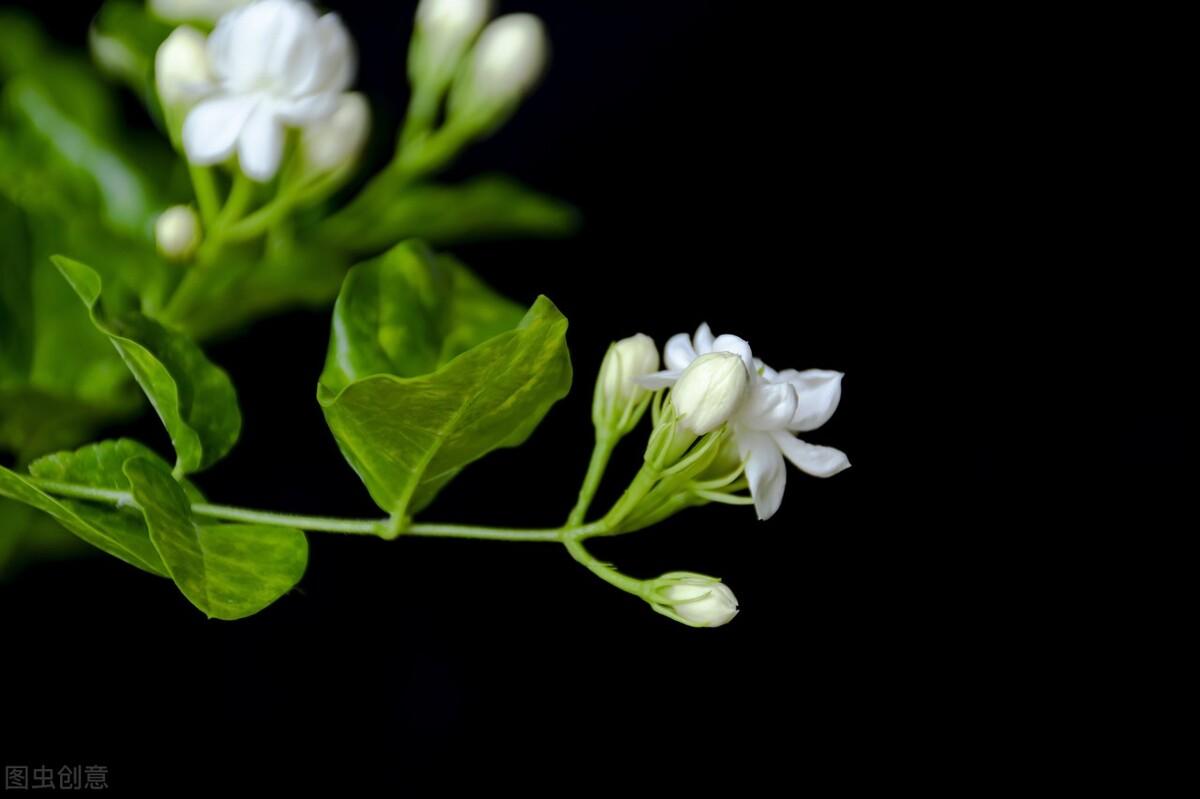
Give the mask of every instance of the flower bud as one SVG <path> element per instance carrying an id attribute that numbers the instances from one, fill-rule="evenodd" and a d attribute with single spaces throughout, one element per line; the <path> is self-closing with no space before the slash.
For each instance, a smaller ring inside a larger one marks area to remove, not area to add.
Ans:
<path id="1" fill-rule="evenodd" d="M 699 436 L 717 429 L 731 418 L 747 395 L 749 384 L 749 374 L 741 357 L 731 352 L 711 352 L 696 358 L 683 372 L 671 392 L 671 401 L 678 414 L 681 427 Z"/>
<path id="2" fill-rule="evenodd" d="M 159 18 L 172 22 L 200 21 L 207 22 L 215 22 L 223 15 L 234 8 L 248 4 L 251 0 L 150 0 L 149 6 L 152 13 Z"/>
<path id="3" fill-rule="evenodd" d="M 417 8 L 415 21 L 416 33 L 420 40 L 419 55 L 412 64 L 414 74 L 442 74 L 453 71 L 467 46 L 483 26 L 491 11 L 491 0 L 421 0 Z"/>
<path id="4" fill-rule="evenodd" d="M 615 426 L 622 434 L 635 425 L 645 407 L 638 408 L 638 404 L 649 396 L 649 391 L 636 383 L 634 379 L 656 372 L 659 366 L 659 355 L 653 340 L 644 334 L 638 334 L 613 343 L 606 354 L 599 373 L 593 405 L 593 420 L 598 428 L 609 428 Z"/>
<path id="5" fill-rule="evenodd" d="M 452 115 L 471 118 L 475 123 L 485 127 L 492 124 L 529 92 L 543 72 L 547 58 L 548 45 L 543 23 L 535 15 L 521 13 L 501 16 L 494 20 L 483 30 L 473 50 L 470 62 L 456 80 L 450 101 Z"/>
<path id="6" fill-rule="evenodd" d="M 305 163 L 313 172 L 328 173 L 349 165 L 357 159 L 367 138 L 370 124 L 370 108 L 364 96 L 356 92 L 347 92 L 338 97 L 336 110 L 330 116 L 316 121 L 304 127 L 301 138 L 301 146 Z"/>
<path id="7" fill-rule="evenodd" d="M 694 627 L 716 627 L 729 623 L 738 614 L 738 602 L 732 591 L 717 578 L 686 572 L 677 572 L 664 575 L 655 581 L 651 594 L 651 602 L 655 610 L 676 620 Z"/>
<path id="8" fill-rule="evenodd" d="M 194 103 L 210 88 L 212 79 L 206 47 L 206 37 L 199 30 L 186 26 L 179 26 L 165 39 L 157 51 L 155 61 L 155 76 L 161 102 L 168 107 Z"/>
<path id="9" fill-rule="evenodd" d="M 177 205 L 168 209 L 158 217 L 155 227 L 157 248 L 162 255 L 170 260 L 181 261 L 189 259 L 196 249 L 201 239 L 200 222 L 195 212 L 189 206 Z"/>

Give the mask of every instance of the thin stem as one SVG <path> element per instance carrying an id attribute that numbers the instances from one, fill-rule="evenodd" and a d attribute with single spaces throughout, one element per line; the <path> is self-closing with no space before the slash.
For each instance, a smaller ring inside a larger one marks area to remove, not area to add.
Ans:
<path id="1" fill-rule="evenodd" d="M 219 231 L 242 217 L 254 196 L 256 185 L 239 170 L 235 172 L 232 187 L 224 205 L 217 217 L 214 227 L 213 233 L 219 236 Z"/>
<path id="2" fill-rule="evenodd" d="M 567 550 L 575 560 L 601 579 L 619 589 L 643 598 L 644 581 L 625 575 L 591 555 L 583 544 L 581 538 L 573 536 L 567 536 L 564 541 Z"/>
<path id="3" fill-rule="evenodd" d="M 306 531 L 374 535 L 389 537 L 388 519 L 350 519 L 280 513 L 197 502 L 190 507 L 193 514 L 215 519 L 271 526 L 292 527 Z M 597 522 L 589 525 L 577 525 L 549 529 L 527 529 L 432 523 L 411 524 L 400 531 L 400 535 L 451 538 L 466 538 L 490 540 L 555 542 L 570 538 L 583 538 L 604 533 L 607 529 L 603 523 Z M 49 494 L 111 504 L 124 507 L 139 508 L 131 492 L 96 488 L 90 486 L 26 477 L 26 481 Z"/>
<path id="4" fill-rule="evenodd" d="M 212 168 L 192 165 L 189 161 L 189 173 L 200 214 L 206 230 L 212 227 L 217 217 L 219 208 L 219 199 Z"/>
<path id="5" fill-rule="evenodd" d="M 578 499 L 568 518 L 567 525 L 572 526 L 580 524 L 584 519 L 596 492 L 602 480 L 606 468 L 616 443 L 616 438 L 602 433 L 598 431 L 587 472 L 579 493 Z"/>
<path id="6" fill-rule="evenodd" d="M 247 217 L 225 229 L 222 234 L 222 239 L 231 242 L 245 241 L 256 237 L 286 217 L 294 208 L 297 198 L 295 192 L 286 192 L 279 195 L 273 200 Z"/>

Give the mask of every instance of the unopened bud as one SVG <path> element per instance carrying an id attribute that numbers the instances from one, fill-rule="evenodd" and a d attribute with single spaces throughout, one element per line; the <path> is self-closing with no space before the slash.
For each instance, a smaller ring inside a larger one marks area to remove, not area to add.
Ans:
<path id="1" fill-rule="evenodd" d="M 200 242 L 201 237 L 200 222 L 194 210 L 188 206 L 178 205 L 168 209 L 158 217 L 155 227 L 157 248 L 162 255 L 170 260 L 181 261 L 189 259 L 195 251 Z"/>
<path id="2" fill-rule="evenodd" d="M 746 397 L 749 384 L 749 373 L 742 358 L 731 352 L 711 352 L 696 358 L 683 372 L 670 394 L 671 401 L 678 414 L 680 427 L 697 435 L 703 435 L 717 429 L 731 418 Z"/>
<path id="3" fill-rule="evenodd" d="M 649 391 L 634 381 L 658 370 L 659 364 L 659 354 L 653 340 L 644 334 L 636 334 L 611 345 L 603 361 L 597 382 L 593 406 L 593 420 L 598 428 L 616 428 L 623 434 L 629 431 L 625 428 L 634 426 L 645 408 L 644 400 L 648 399 Z"/>
<path id="4" fill-rule="evenodd" d="M 161 102 L 168 107 L 193 103 L 212 88 L 212 79 L 206 47 L 206 37 L 199 31 L 188 26 L 179 26 L 160 45 L 155 57 L 155 79 Z"/>
<path id="5" fill-rule="evenodd" d="M 655 581 L 650 600 L 655 610 L 676 620 L 694 627 L 716 627 L 729 623 L 738 614 L 738 602 L 732 591 L 717 578 L 686 572 L 676 572 L 664 575 Z"/>
<path id="6" fill-rule="evenodd" d="M 543 23 L 534 15 L 521 13 L 501 16 L 491 22 L 481 33 L 472 53 L 470 63 L 456 80 L 450 101 L 452 114 L 470 119 L 480 125 L 492 124 L 515 106 L 533 87 L 542 74 L 547 60 L 548 44 Z"/>
<path id="7" fill-rule="evenodd" d="M 305 162 L 314 172 L 331 172 L 348 165 L 357 159 L 366 141 L 370 125 L 370 108 L 364 96 L 356 91 L 340 95 L 336 110 L 329 116 L 311 123 L 302 130 L 301 144 Z"/>

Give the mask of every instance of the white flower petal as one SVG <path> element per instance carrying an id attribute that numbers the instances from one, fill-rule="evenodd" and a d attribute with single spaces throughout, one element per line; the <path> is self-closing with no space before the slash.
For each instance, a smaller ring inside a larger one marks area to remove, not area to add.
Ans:
<path id="1" fill-rule="evenodd" d="M 688 335 L 684 333 L 680 333 L 673 336 L 668 340 L 664 349 L 664 363 L 670 370 L 680 370 L 684 369 L 697 357 L 698 353 L 693 347 Z"/>
<path id="2" fill-rule="evenodd" d="M 767 382 L 775 382 L 778 374 L 775 370 L 768 365 L 759 358 L 755 357 L 754 362 L 756 372 Z"/>
<path id="3" fill-rule="evenodd" d="M 282 156 L 284 135 L 282 124 L 269 107 L 263 104 L 248 119 L 238 141 L 239 165 L 247 177 L 259 182 L 266 182 L 272 179 L 278 170 Z"/>
<path id="4" fill-rule="evenodd" d="M 322 70 L 313 89 L 319 91 L 338 93 L 347 89 L 353 80 L 357 66 L 357 59 L 354 44 L 337 13 L 327 13 L 317 21 L 317 32 L 321 48 Z"/>
<path id="5" fill-rule="evenodd" d="M 804 432 L 817 429 L 827 421 L 837 409 L 841 396 L 841 384 L 843 373 L 835 371 L 813 369 L 800 372 L 793 370 L 785 370 L 776 377 L 777 381 L 786 381 L 795 387 L 799 401 L 794 415 L 787 427 L 794 432 Z"/>
<path id="6" fill-rule="evenodd" d="M 712 341 L 711 352 L 731 352 L 741 357 L 748 371 L 753 375 L 757 373 L 751 349 L 747 341 L 737 336 L 730 334 L 722 334 Z"/>
<path id="7" fill-rule="evenodd" d="M 745 462 L 745 471 L 758 518 L 763 521 L 769 518 L 780 508 L 786 483 L 786 470 L 782 454 L 771 435 L 763 432 L 744 430 L 739 427 L 736 433 L 739 454 Z"/>
<path id="8" fill-rule="evenodd" d="M 289 124 L 297 126 L 326 119 L 335 112 L 341 99 L 341 95 L 330 93 L 322 93 L 293 99 L 283 98 L 274 101 L 274 111 L 281 120 Z"/>
<path id="9" fill-rule="evenodd" d="M 634 378 L 633 382 L 646 388 L 654 390 L 662 388 L 668 388 L 674 385 L 682 373 L 682 370 L 666 370 Z"/>
<path id="10" fill-rule="evenodd" d="M 817 477 L 829 477 L 849 467 L 850 462 L 844 453 L 834 448 L 809 444 L 796 438 L 787 432 L 777 432 L 770 434 L 784 456 L 804 472 Z"/>
<path id="11" fill-rule="evenodd" d="M 694 336 L 695 344 L 695 349 L 698 354 L 705 354 L 712 351 L 714 337 L 708 324 L 703 322 L 698 328 Z"/>
<path id="12" fill-rule="evenodd" d="M 242 9 L 235 19 L 223 18 L 216 28 L 231 27 L 229 37 L 218 52 L 209 52 L 214 60 L 214 66 L 228 83 L 227 88 L 243 92 L 254 91 L 268 76 L 268 61 L 279 27 L 289 13 L 290 0 L 261 0 Z M 223 62 L 219 65 L 215 64 L 219 57 Z"/>
<path id="13" fill-rule="evenodd" d="M 232 154 L 243 127 L 258 103 L 258 97 L 242 95 L 231 96 L 225 95 L 202 101 L 187 114 L 182 131 L 183 145 L 189 161 L 198 165 L 208 165 L 221 162 Z"/>
<path id="14" fill-rule="evenodd" d="M 752 385 L 748 398 L 738 413 L 738 423 L 750 429 L 766 431 L 783 430 L 792 419 L 796 411 L 798 401 L 795 387 L 788 383 L 777 383 L 757 382 Z"/>
<path id="15" fill-rule="evenodd" d="M 306 80 L 311 81 L 319 68 L 320 50 L 311 45 L 317 35 L 317 14 L 307 3 L 292 3 L 287 11 L 277 15 L 277 20 L 268 48 L 265 71 L 276 84 L 294 92 Z"/>

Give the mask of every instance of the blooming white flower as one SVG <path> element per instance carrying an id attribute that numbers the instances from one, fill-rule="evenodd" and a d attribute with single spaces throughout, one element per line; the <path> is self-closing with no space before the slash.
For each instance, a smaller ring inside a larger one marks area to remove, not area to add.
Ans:
<path id="1" fill-rule="evenodd" d="M 682 622 L 699 627 L 716 627 L 729 623 L 738 614 L 738 602 L 732 590 L 718 579 L 688 572 L 676 572 L 664 575 L 657 580 L 653 593 L 655 609 Z"/>
<path id="2" fill-rule="evenodd" d="M 750 383 L 747 397 L 729 421 L 738 450 L 745 464 L 746 475 L 759 519 L 767 519 L 777 511 L 781 503 L 786 482 L 785 458 L 810 476 L 829 477 L 849 467 L 850 463 L 845 454 L 835 448 L 807 444 L 793 434 L 815 430 L 825 423 L 837 408 L 841 395 L 842 372 L 815 369 L 803 371 L 789 370 L 778 372 L 753 357 L 749 343 L 729 334 L 714 337 L 708 325 L 703 323 L 692 338 L 683 333 L 673 336 L 664 348 L 664 361 L 667 369 L 639 381 L 651 389 L 675 385 L 693 361 L 716 351 L 737 354 L 750 368 Z"/>
<path id="3" fill-rule="evenodd" d="M 481 120 L 483 124 L 488 124 L 509 109 L 533 88 L 543 71 L 547 60 L 548 42 L 543 23 L 535 15 L 520 13 L 504 15 L 495 19 L 483 30 L 472 52 L 470 62 L 455 83 L 450 99 L 450 109 L 453 115 Z"/>
<path id="4" fill-rule="evenodd" d="M 336 13 L 318 17 L 312 6 L 301 0 L 261 0 L 223 15 L 207 42 L 207 54 L 215 79 L 214 94 L 191 109 L 183 125 L 183 145 L 190 162 L 204 166 L 221 162 L 237 152 L 242 172 L 258 182 L 268 181 L 277 173 L 282 155 L 285 125 L 302 126 L 327 118 L 337 110 L 341 94 L 351 82 L 355 68 L 354 46 Z"/>
<path id="5" fill-rule="evenodd" d="M 703 435 L 716 429 L 730 420 L 746 398 L 750 379 L 747 367 L 739 356 L 731 352 L 713 351 L 697 357 L 682 371 L 671 392 L 670 400 L 679 416 L 680 427 L 697 435 Z"/>
<path id="6" fill-rule="evenodd" d="M 205 35 L 196 29 L 188 26 L 178 26 L 160 45 L 155 58 L 155 79 L 160 99 L 164 105 L 172 106 L 192 103 L 212 91 L 213 76 L 209 67 Z"/>
<path id="7" fill-rule="evenodd" d="M 171 260 L 187 260 L 195 251 L 201 239 L 200 222 L 194 210 L 187 205 L 176 205 L 168 209 L 157 218 L 155 226 L 156 242 L 159 252 L 165 257 Z"/>
<path id="8" fill-rule="evenodd" d="M 352 162 L 357 158 L 366 141 L 370 122 L 370 108 L 364 96 L 356 92 L 346 92 L 339 97 L 337 109 L 329 117 L 312 123 L 304 128 L 301 139 L 301 146 L 306 164 L 315 172 L 331 172 Z"/>

